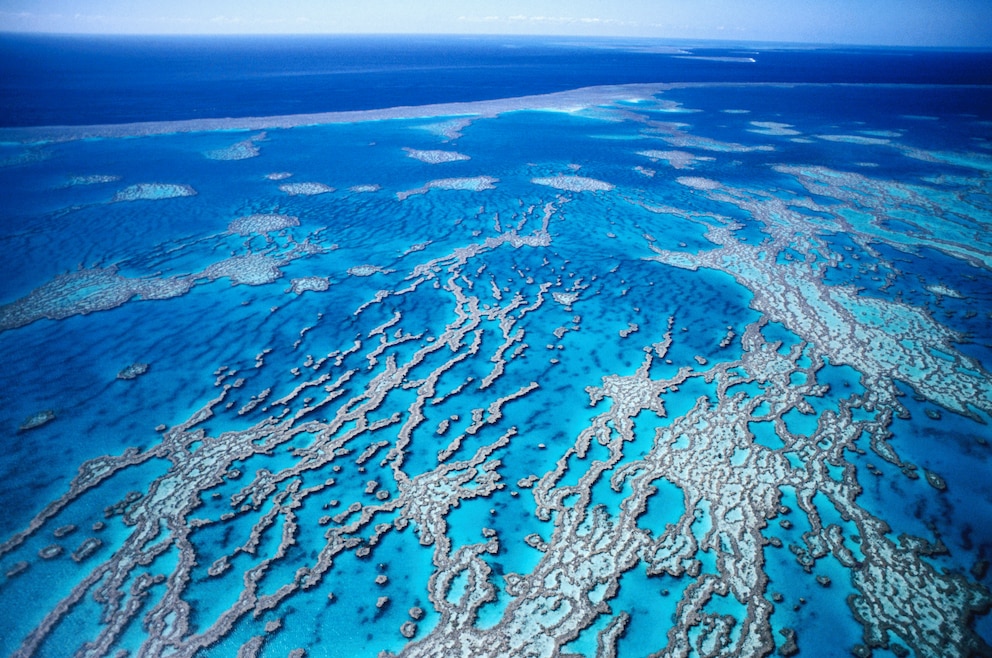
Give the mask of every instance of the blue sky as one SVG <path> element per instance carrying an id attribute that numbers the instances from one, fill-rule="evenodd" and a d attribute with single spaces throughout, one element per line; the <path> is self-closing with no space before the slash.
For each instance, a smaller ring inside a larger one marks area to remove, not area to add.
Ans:
<path id="1" fill-rule="evenodd" d="M 0 0 L 0 31 L 163 34 L 268 33 L 442 33 L 587 35 L 893 45 L 992 47 L 992 0 L 379 0 L 45 0 Z"/>

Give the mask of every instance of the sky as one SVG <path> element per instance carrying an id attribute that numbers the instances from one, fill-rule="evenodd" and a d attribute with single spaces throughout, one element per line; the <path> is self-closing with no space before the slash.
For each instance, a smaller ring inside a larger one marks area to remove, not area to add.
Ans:
<path id="1" fill-rule="evenodd" d="M 527 34 L 644 37 L 840 44 L 973 47 L 992 48 L 992 0 L 273 0 L 0 0 L 0 32 L 35 32 L 129 34 L 293 34 L 302 33 Z"/>

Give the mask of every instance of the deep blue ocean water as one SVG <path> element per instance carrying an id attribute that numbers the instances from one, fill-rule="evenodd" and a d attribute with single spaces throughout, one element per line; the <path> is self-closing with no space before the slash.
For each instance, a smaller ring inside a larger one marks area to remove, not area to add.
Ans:
<path id="1" fill-rule="evenodd" d="M 694 41 L 654 43 L 628 40 L 487 36 L 374 36 L 166 37 L 32 36 L 5 34 L 0 41 L 0 126 L 77 125 L 222 117 L 263 116 L 366 109 L 515 97 L 597 85 L 648 82 L 877 83 L 992 85 L 992 54 L 979 51 L 853 47 L 789 47 L 776 44 L 718 44 Z M 726 57 L 756 60 L 752 62 L 711 61 Z M 669 51 L 683 47 L 693 58 Z"/>
<path id="2" fill-rule="evenodd" d="M 597 655 L 598 643 L 614 643 L 620 657 L 684 650 L 689 655 L 766 655 L 787 647 L 788 631 L 806 655 L 876 654 L 965 655 L 989 650 L 990 623 L 992 355 L 992 55 L 980 52 L 674 43 L 505 37 L 170 38 L 0 37 L 0 128 L 282 115 L 511 98 L 605 84 L 693 82 L 636 100 L 624 96 L 552 112 L 535 105 L 488 118 L 420 116 L 257 130 L 203 130 L 50 141 L 43 127 L 0 144 L 0 352 L 0 442 L 0 655 L 237 655 L 377 656 L 382 651 L 414 655 Z M 120 469 L 88 489 L 71 483 L 101 465 Z M 134 363 L 149 367 L 133 379 L 119 378 Z M 189 280 L 190 288 L 137 288 Z"/>

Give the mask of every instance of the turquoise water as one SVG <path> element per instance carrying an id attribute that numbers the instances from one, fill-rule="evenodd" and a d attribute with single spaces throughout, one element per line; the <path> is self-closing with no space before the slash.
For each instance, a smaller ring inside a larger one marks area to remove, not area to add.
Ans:
<path id="1" fill-rule="evenodd" d="M 770 654 L 793 628 L 802 653 L 850 652 L 890 615 L 931 602 L 963 641 L 945 646 L 949 656 L 987 650 L 992 496 L 988 483 L 992 299 L 986 170 L 988 105 L 962 98 L 959 88 L 715 86 L 620 93 L 550 112 L 541 102 L 496 116 L 469 116 L 457 136 L 430 128 L 453 117 L 423 116 L 251 130 L 235 129 L 0 144 L 4 262 L 0 328 L 2 411 L 0 601 L 0 652 L 55 657 L 101 641 L 97 652 L 224 656 L 257 644 L 258 655 L 443 655 L 453 637 L 464 655 L 592 654 L 623 612 L 627 629 L 613 638 L 620 656 L 719 646 L 719 655 Z M 850 599 L 880 596 L 852 573 L 870 560 L 958 587 L 969 602 L 919 585 L 873 617 L 855 616 Z M 784 596 L 758 624 L 772 641 L 747 650 L 743 630 L 749 604 L 724 591 L 697 594 L 702 582 L 745 589 L 761 573 L 770 581 L 754 600 Z M 954 101 L 937 130 L 908 114 L 938 111 L 928 99 L 943 94 Z M 909 622 L 888 631 L 888 640 L 927 653 Z M 898 542 L 901 534 L 943 543 L 947 552 L 914 552 Z M 244 159 L 218 160 L 212 155 L 247 139 L 259 151 Z M 808 574 L 792 552 L 824 548 Z M 137 201 L 118 193 L 140 184 L 159 184 Z M 166 184 L 193 188 L 195 195 L 166 198 Z M 149 367 L 131 380 L 117 377 L 134 363 Z"/>

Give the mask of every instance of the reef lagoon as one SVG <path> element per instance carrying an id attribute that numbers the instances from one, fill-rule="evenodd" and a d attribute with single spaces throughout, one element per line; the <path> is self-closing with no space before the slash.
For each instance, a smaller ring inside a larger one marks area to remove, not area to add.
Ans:
<path id="1" fill-rule="evenodd" d="M 5 358 L 0 374 L 0 654 L 18 656 L 543 656 L 989 656 L 992 540 L 992 77 L 989 53 L 826 49 L 512 39 L 391 41 L 379 61 L 371 38 L 336 44 L 329 62 L 295 58 L 291 40 L 223 41 L 211 51 L 217 61 L 284 62 L 247 80 L 238 66 L 190 76 L 144 52 L 176 81 L 153 86 L 137 62 L 107 87 L 103 62 L 123 52 L 111 41 L 7 38 L 22 77 L 9 76 L 0 136 L 0 348 Z M 70 69 L 89 55 L 93 67 L 59 82 L 30 78 L 41 51 Z M 196 64 L 205 42 L 193 39 L 177 50 L 133 42 Z M 437 55 L 446 47 L 472 51 L 473 67 Z"/>

